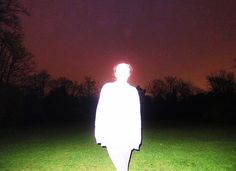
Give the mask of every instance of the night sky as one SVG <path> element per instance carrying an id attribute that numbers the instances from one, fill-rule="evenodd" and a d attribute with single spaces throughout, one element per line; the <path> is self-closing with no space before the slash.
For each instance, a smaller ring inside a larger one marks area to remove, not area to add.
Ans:
<path id="1" fill-rule="evenodd" d="M 175 75 L 184 79 L 191 81 L 199 87 L 206 88 L 206 81 L 205 76 L 210 73 L 224 69 L 228 71 L 236 71 L 231 67 L 235 65 L 236 51 L 236 0 L 22 0 L 24 6 L 28 9 L 31 14 L 29 17 L 22 17 L 25 34 L 25 42 L 27 49 L 35 55 L 35 60 L 39 70 L 46 69 L 54 77 L 65 76 L 74 80 L 80 81 L 86 76 L 90 76 L 96 79 L 98 83 L 102 84 L 113 79 L 112 74 L 113 66 L 119 62 L 124 61 L 130 62 L 134 69 L 131 81 L 135 85 L 145 86 L 151 80 L 155 78 L 161 78 L 168 75 Z"/>

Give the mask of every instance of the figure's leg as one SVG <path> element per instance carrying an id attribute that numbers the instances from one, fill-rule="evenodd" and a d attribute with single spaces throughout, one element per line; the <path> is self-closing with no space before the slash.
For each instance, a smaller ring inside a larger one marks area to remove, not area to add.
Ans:
<path id="1" fill-rule="evenodd" d="M 130 158 L 131 153 L 131 149 L 114 148 L 108 147 L 107 146 L 108 153 L 114 165 L 117 170 L 118 171 L 128 171 L 129 160 Z"/>

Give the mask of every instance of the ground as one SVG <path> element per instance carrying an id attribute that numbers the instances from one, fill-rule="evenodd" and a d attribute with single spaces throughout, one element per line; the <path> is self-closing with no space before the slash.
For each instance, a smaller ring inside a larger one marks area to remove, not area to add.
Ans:
<path id="1" fill-rule="evenodd" d="M 236 128 L 233 124 L 211 123 L 200 124 L 169 122 L 165 122 L 147 123 L 143 123 L 143 141 L 140 151 L 134 151 L 130 163 L 130 171 L 232 171 L 236 170 Z M 0 128 L 0 170 L 17 171 L 46 170 L 51 171 L 73 171 L 77 170 L 84 171 L 113 171 L 115 170 L 111 162 L 105 149 L 95 144 L 93 133 L 93 123 L 86 124 L 70 125 L 66 124 L 62 126 L 57 124 L 49 126 L 44 125 L 4 128 Z"/>

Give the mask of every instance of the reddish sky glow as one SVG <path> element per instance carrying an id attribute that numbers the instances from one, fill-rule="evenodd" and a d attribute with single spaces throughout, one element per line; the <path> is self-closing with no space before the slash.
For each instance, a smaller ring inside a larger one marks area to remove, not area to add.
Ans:
<path id="1" fill-rule="evenodd" d="M 71 79 L 80 81 L 85 76 L 91 76 L 102 84 L 112 79 L 113 66 L 119 62 L 130 62 L 134 69 L 132 79 L 133 85 L 147 85 L 148 81 L 168 75 L 175 75 L 184 79 L 192 81 L 196 85 L 202 87 L 206 87 L 206 81 L 205 76 L 210 73 L 224 69 L 228 71 L 234 71 L 232 68 L 236 53 L 236 1 L 232 0 L 182 0 L 180 1 L 172 0 L 84 0 L 22 0 L 23 4 L 31 12 L 31 17 L 22 17 L 25 31 L 25 43 L 27 47 L 35 56 L 35 60 L 39 69 L 46 69 L 54 77 L 65 76 Z"/>

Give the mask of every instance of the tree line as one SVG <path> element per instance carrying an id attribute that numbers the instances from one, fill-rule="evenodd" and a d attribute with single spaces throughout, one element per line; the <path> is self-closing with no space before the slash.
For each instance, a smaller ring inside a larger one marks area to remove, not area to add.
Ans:
<path id="1" fill-rule="evenodd" d="M 78 113 L 91 113 L 91 109 L 87 106 L 88 102 L 91 105 L 94 100 L 92 98 L 96 93 L 95 82 L 91 77 L 86 77 L 82 83 L 78 83 L 75 81 L 70 80 L 64 77 L 53 79 L 51 77 L 46 71 L 37 72 L 35 63 L 33 59 L 34 56 L 28 51 L 24 45 L 24 36 L 23 29 L 20 17 L 22 15 L 29 15 L 29 12 L 21 4 L 19 0 L 0 0 L 0 123 L 13 122 L 18 122 L 22 120 L 62 120 L 65 116 L 61 113 L 66 113 L 69 115 L 75 115 Z"/>
<path id="2" fill-rule="evenodd" d="M 36 65 L 33 60 L 34 56 L 26 48 L 23 42 L 24 38 L 23 29 L 19 15 L 29 15 L 28 11 L 22 6 L 18 0 L 0 0 L 0 124 L 9 123 L 27 123 L 44 122 L 67 121 L 72 121 L 93 120 L 95 115 L 96 106 L 98 101 L 99 91 L 99 86 L 93 77 L 85 77 L 83 81 L 79 83 L 64 77 L 52 78 L 46 70 L 40 71 L 36 71 Z M 145 87 L 137 86 L 141 102 L 142 118 L 148 120 L 173 119 L 214 120 L 231 120 L 236 118 L 236 86 L 234 73 L 225 71 L 218 71 L 220 72 L 210 74 L 205 78 L 210 88 L 206 91 L 202 90 L 195 86 L 191 83 L 175 76 L 167 76 L 162 79 L 157 78 L 153 80 Z"/>
<path id="3" fill-rule="evenodd" d="M 236 85 L 235 76 L 233 72 L 229 72 L 222 70 L 217 72 L 210 74 L 206 76 L 206 80 L 208 84 L 208 90 L 203 90 L 195 86 L 190 82 L 184 80 L 180 78 L 173 76 L 168 76 L 163 79 L 155 79 L 150 82 L 146 89 L 141 89 L 139 86 L 138 88 L 142 98 L 143 109 L 143 117 L 147 119 L 158 119 L 191 120 L 199 120 L 212 121 L 221 120 L 228 121 L 236 119 Z"/>

